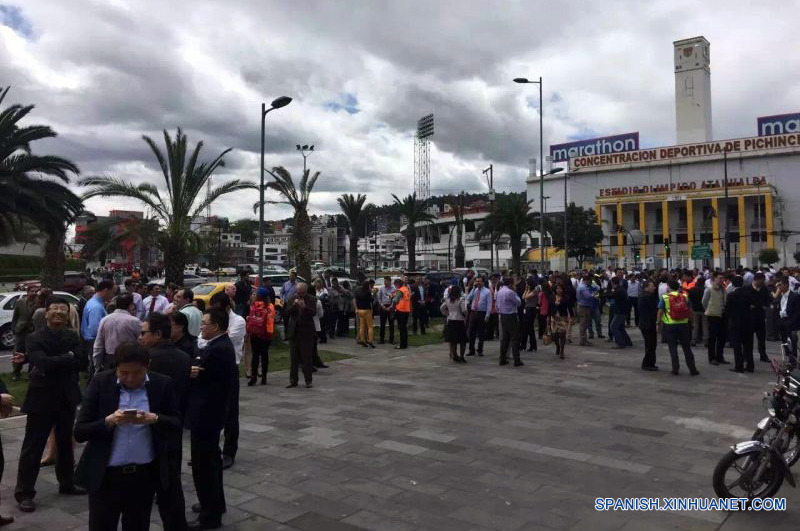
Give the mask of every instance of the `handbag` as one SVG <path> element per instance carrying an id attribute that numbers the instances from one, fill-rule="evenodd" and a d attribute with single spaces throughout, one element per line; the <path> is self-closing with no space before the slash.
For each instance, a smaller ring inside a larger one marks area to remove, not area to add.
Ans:
<path id="1" fill-rule="evenodd" d="M 543 335 L 542 340 L 543 344 L 546 346 L 552 343 L 553 339 L 551 331 L 549 325 L 548 325 L 547 329 Z"/>

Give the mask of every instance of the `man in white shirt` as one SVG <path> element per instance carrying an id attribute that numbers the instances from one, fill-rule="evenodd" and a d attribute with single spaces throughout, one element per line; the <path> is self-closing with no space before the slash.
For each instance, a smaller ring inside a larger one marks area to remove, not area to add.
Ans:
<path id="1" fill-rule="evenodd" d="M 166 308 L 169 306 L 169 300 L 161 294 L 161 286 L 157 284 L 151 284 L 149 287 L 149 295 L 143 300 L 143 304 L 145 311 L 145 318 L 152 313 L 165 313 Z M 195 335 L 199 334 L 199 325 L 197 332 Z"/>
<path id="2" fill-rule="evenodd" d="M 116 297 L 116 310 L 102 318 L 99 324 L 97 334 L 92 350 L 92 361 L 95 373 L 114 368 L 115 364 L 114 358 L 117 347 L 122 343 L 138 341 L 139 336 L 142 325 L 141 321 L 134 315 L 135 311 L 132 294 L 126 293 Z"/>
<path id="3" fill-rule="evenodd" d="M 174 297 L 174 305 L 177 310 L 187 316 L 188 324 L 187 331 L 191 336 L 198 337 L 200 333 L 200 326 L 202 319 L 202 313 L 197 307 L 193 305 L 193 292 L 188 287 L 177 291 Z"/>

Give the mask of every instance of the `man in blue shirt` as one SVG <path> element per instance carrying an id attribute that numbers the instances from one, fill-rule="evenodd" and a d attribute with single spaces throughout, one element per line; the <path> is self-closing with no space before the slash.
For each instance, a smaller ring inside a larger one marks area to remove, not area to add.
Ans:
<path id="1" fill-rule="evenodd" d="M 89 372 L 91 376 L 94 372 L 94 368 L 91 362 L 94 343 L 97 335 L 100 322 L 107 314 L 105 306 L 113 297 L 114 283 L 110 280 L 103 280 L 98 284 L 95 295 L 87 302 L 84 308 L 81 323 L 81 336 L 84 341 L 84 345 L 89 361 Z"/>
<path id="2" fill-rule="evenodd" d="M 76 473 L 76 479 L 89 490 L 89 531 L 117 529 L 121 517 L 126 529 L 148 529 L 153 498 L 158 487 L 165 488 L 173 478 L 169 471 L 171 459 L 175 456 L 180 440 L 180 418 L 172 381 L 169 377 L 155 373 L 148 374 L 150 359 L 147 349 L 135 343 L 123 343 L 116 351 L 117 371 L 106 371 L 97 375 L 89 385 L 74 430 L 77 442 L 88 442 Z"/>
<path id="3" fill-rule="evenodd" d="M 503 280 L 498 283 L 498 290 L 496 294 L 496 308 L 499 314 L 501 329 L 501 343 L 499 365 L 508 365 L 507 354 L 510 344 L 512 353 L 515 367 L 524 365 L 520 358 L 519 347 L 519 328 L 518 309 L 521 304 L 521 300 L 517 293 L 508 286 Z"/>
<path id="4" fill-rule="evenodd" d="M 483 356 L 484 330 L 484 324 L 488 319 L 490 307 L 491 294 L 488 288 L 484 287 L 482 277 L 476 276 L 473 281 L 473 287 L 467 297 L 467 307 L 469 311 L 468 326 L 469 350 L 468 356 L 475 356 L 475 339 L 478 338 L 478 345 L 477 352 L 478 356 Z"/>
<path id="5" fill-rule="evenodd" d="M 580 320 L 579 330 L 580 334 L 580 345 L 585 346 L 590 346 L 587 336 L 587 332 L 589 324 L 592 318 L 593 309 L 595 304 L 595 294 L 599 289 L 591 285 L 591 279 L 587 273 L 583 275 L 576 292 L 577 306 L 577 313 Z"/>
<path id="6" fill-rule="evenodd" d="M 283 302 L 283 306 L 285 307 L 290 297 L 297 293 L 296 271 L 290 271 L 289 278 L 282 286 L 281 294 L 281 298 Z"/>

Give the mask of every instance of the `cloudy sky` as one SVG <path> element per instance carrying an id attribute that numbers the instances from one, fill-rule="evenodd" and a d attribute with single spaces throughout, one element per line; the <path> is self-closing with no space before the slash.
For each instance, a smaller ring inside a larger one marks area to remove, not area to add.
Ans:
<path id="1" fill-rule="evenodd" d="M 675 143 L 673 41 L 703 34 L 711 43 L 714 138 L 755 136 L 756 116 L 800 111 L 800 56 L 797 52 L 797 24 L 800 2 L 704 1 L 429 1 L 307 0 L 281 1 L 13 0 L 0 6 L 0 86 L 13 85 L 10 101 L 36 104 L 32 122 L 50 124 L 60 136 L 36 147 L 75 160 L 85 175 L 115 175 L 137 182 L 164 183 L 141 137 L 183 127 L 192 142 L 203 139 L 207 158 L 228 147 L 235 148 L 215 180 L 238 178 L 257 181 L 259 164 L 260 105 L 284 94 L 295 99 L 288 107 L 267 115 L 267 167 L 281 165 L 299 175 L 303 161 L 294 144 L 315 144 L 308 166 L 323 173 L 312 199 L 313 212 L 334 212 L 339 194 L 363 192 L 379 204 L 411 191 L 413 180 L 413 133 L 418 117 L 434 112 L 437 127 L 431 152 L 431 193 L 482 190 L 481 170 L 493 162 L 497 189 L 523 191 L 529 158 L 538 156 L 538 88 L 510 81 L 519 76 L 544 79 L 544 144 L 639 130 L 643 147 Z M 220 201 L 211 212 L 235 218 L 250 216 L 254 197 L 243 192 Z M 96 199 L 87 204 L 97 215 L 135 204 Z M 267 218 L 287 217 L 287 210 L 270 208 Z"/>

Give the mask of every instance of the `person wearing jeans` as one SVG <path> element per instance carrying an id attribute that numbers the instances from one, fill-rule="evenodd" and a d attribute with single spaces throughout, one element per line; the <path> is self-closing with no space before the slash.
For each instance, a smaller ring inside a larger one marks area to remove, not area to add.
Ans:
<path id="1" fill-rule="evenodd" d="M 723 285 L 724 276 L 720 273 L 714 272 L 711 286 L 705 289 L 702 301 L 704 312 L 708 322 L 708 357 L 709 363 L 713 365 L 725 364 L 729 363 L 724 360 L 723 353 L 727 334 L 725 332 L 724 308 L 727 301 L 727 294 Z"/>
<path id="2" fill-rule="evenodd" d="M 580 339 L 580 345 L 585 346 L 590 346 L 587 337 L 587 333 L 592 317 L 593 309 L 595 302 L 594 294 L 597 290 L 591 286 L 591 281 L 587 273 L 582 279 L 577 289 L 577 314 L 580 321 L 579 327 Z"/>

